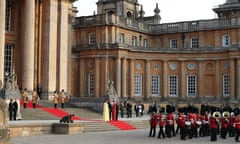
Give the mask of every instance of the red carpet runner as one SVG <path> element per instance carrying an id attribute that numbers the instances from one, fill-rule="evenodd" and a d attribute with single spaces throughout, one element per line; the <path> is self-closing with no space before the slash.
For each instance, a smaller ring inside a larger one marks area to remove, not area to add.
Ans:
<path id="1" fill-rule="evenodd" d="M 59 118 L 63 118 L 61 117 L 65 116 L 70 114 L 62 109 L 56 108 L 57 109 L 53 108 L 45 108 L 38 104 L 37 103 L 36 108 L 39 108 L 55 116 Z M 72 120 L 81 120 L 81 118 L 74 116 L 73 115 Z M 29 102 L 28 101 L 27 108 L 32 108 L 32 104 L 33 103 Z M 21 99 L 20 104 L 23 105 L 23 101 Z"/>
<path id="2" fill-rule="evenodd" d="M 129 124 L 123 121 L 111 121 L 107 122 L 118 128 L 121 130 L 135 130 L 136 128 Z"/>
<path id="3" fill-rule="evenodd" d="M 66 115 L 68 115 L 70 114 L 62 109 L 58 108 L 47 108 L 40 106 L 42 105 L 37 104 L 36 107 L 37 108 L 41 109 L 59 118 L 61 118 Z M 135 127 L 131 125 L 126 122 L 122 121 L 109 121 L 108 123 L 116 127 L 120 130 L 133 130 L 137 129 Z M 85 119 L 79 118 L 79 117 L 74 116 L 73 115 L 72 120 L 87 120 Z M 32 108 L 32 104 L 33 103 L 29 102 L 28 101 L 27 108 Z M 23 105 L 23 101 L 21 99 L 20 103 L 22 107 Z M 98 120 L 91 120 L 94 121 L 100 121 Z"/>

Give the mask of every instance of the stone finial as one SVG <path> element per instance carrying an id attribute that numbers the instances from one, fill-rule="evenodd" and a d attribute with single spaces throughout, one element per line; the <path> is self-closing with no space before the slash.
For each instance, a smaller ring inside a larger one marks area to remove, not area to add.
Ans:
<path id="1" fill-rule="evenodd" d="M 156 8 L 154 10 L 155 15 L 159 15 L 160 14 L 160 10 L 158 6 L 158 3 L 156 3 Z"/>
<path id="2" fill-rule="evenodd" d="M 140 17 L 144 17 L 145 13 L 145 11 L 143 9 L 143 5 L 141 5 L 141 8 L 139 12 L 140 13 Z"/>

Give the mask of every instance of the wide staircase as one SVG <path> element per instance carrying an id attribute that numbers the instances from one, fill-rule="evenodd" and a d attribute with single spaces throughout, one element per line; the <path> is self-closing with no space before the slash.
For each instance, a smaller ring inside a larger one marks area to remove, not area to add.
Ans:
<path id="1" fill-rule="evenodd" d="M 33 109 L 30 103 L 28 106 L 29 107 L 24 109 L 21 105 L 21 108 L 22 120 L 59 120 L 63 115 L 72 114 L 76 115 L 72 118 L 77 121 L 78 120 L 81 122 L 84 127 L 84 132 L 90 132 L 105 131 L 122 130 L 126 130 L 143 129 L 148 128 L 149 124 L 149 122 L 145 120 L 133 120 L 131 121 L 130 119 L 126 121 L 121 120 L 116 122 L 104 122 L 102 119 L 102 115 L 91 110 L 83 108 L 80 108 L 74 107 L 70 104 L 66 103 L 64 109 L 61 109 L 59 104 L 57 109 L 53 109 L 53 103 L 50 101 L 44 100 L 40 100 L 39 103 L 35 109 Z M 57 111 L 55 115 L 52 111 Z"/>

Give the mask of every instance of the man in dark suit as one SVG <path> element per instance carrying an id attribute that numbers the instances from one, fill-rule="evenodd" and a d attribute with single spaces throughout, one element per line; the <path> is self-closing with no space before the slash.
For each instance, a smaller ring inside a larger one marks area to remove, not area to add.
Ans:
<path id="1" fill-rule="evenodd" d="M 18 104 L 16 98 L 15 101 L 13 103 L 14 108 L 13 112 L 13 116 L 14 120 L 16 120 L 18 108 Z"/>
<path id="2" fill-rule="evenodd" d="M 8 106 L 9 115 L 9 119 L 10 121 L 13 120 L 13 116 L 14 108 L 13 100 L 11 98 Z"/>

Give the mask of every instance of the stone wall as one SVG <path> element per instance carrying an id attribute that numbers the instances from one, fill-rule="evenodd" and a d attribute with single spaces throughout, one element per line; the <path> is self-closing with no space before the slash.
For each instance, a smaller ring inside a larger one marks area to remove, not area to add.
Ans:
<path id="1" fill-rule="evenodd" d="M 15 125 L 11 125 L 10 128 L 10 136 L 13 137 L 31 136 L 41 135 L 48 134 L 71 134 L 82 133 L 83 131 L 83 127 L 81 124 L 77 123 L 72 123 L 74 124 L 29 124 Z M 57 131 L 57 130 L 61 130 L 62 131 Z"/>

